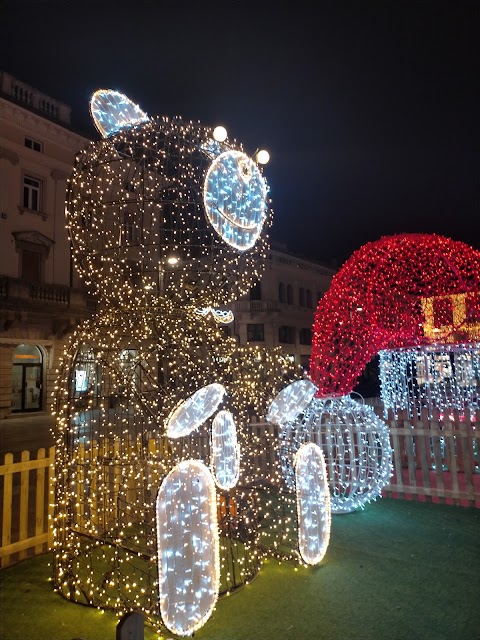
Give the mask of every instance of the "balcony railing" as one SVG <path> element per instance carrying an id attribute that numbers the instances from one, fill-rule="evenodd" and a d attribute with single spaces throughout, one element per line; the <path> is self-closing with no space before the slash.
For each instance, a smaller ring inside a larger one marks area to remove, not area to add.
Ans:
<path id="1" fill-rule="evenodd" d="M 241 300 L 233 303 L 233 312 L 252 312 L 256 313 L 261 312 L 279 312 L 280 310 L 279 303 L 275 301 L 257 300 Z"/>
<path id="2" fill-rule="evenodd" d="M 95 301 L 84 291 L 56 284 L 38 283 L 34 283 L 19 279 L 6 276 L 0 276 L 0 298 L 4 307 L 12 309 L 24 307 L 36 308 L 38 306 L 44 308 L 47 304 L 50 308 L 65 309 L 75 309 L 79 311 L 91 312 L 95 306 Z"/>

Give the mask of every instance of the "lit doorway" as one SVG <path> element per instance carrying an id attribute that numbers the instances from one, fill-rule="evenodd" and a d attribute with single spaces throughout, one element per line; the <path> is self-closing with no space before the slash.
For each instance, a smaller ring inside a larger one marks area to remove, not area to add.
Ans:
<path id="1" fill-rule="evenodd" d="M 43 403 L 42 385 L 43 373 L 43 358 L 40 349 L 34 345 L 22 344 L 17 346 L 13 354 L 12 371 L 12 412 L 42 411 Z"/>

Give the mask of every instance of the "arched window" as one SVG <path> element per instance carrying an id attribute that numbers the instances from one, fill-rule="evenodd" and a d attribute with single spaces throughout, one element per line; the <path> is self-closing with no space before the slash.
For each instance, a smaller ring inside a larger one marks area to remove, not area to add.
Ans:
<path id="1" fill-rule="evenodd" d="M 287 297 L 287 304 L 294 304 L 293 295 L 293 287 L 289 284 L 288 284 L 286 289 Z"/>
<path id="2" fill-rule="evenodd" d="M 43 358 L 42 353 L 37 346 L 29 344 L 21 344 L 14 350 L 12 361 L 12 412 L 38 411 L 42 410 L 43 400 L 42 385 L 43 379 Z"/>
<path id="3" fill-rule="evenodd" d="M 279 285 L 279 302 L 284 303 L 286 302 L 286 295 L 285 284 L 282 282 L 280 282 Z"/>

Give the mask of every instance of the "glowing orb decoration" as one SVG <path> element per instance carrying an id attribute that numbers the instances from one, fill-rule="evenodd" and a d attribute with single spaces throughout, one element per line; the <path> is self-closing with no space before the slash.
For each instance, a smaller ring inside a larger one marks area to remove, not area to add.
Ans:
<path id="1" fill-rule="evenodd" d="M 220 142 L 224 142 L 227 138 L 227 130 L 222 126 L 216 126 L 213 132 L 213 136 L 216 141 Z"/>
<path id="2" fill-rule="evenodd" d="M 283 389 L 274 399 L 271 404 L 266 417 L 267 421 L 276 424 L 285 424 L 294 420 L 310 403 L 314 396 L 317 387 L 308 379 L 302 379 L 292 383 Z"/>
<path id="3" fill-rule="evenodd" d="M 257 152 L 256 158 L 258 163 L 261 164 L 266 164 L 269 162 L 270 156 L 268 151 L 264 150 L 261 150 Z"/>
<path id="4" fill-rule="evenodd" d="M 219 155 L 212 163 L 206 175 L 204 187 L 204 197 L 205 211 L 208 219 L 219 236 L 230 245 L 240 251 L 253 247 L 261 233 L 266 219 L 267 205 L 267 189 L 266 184 L 258 167 L 245 153 L 234 150 L 229 150 Z"/>
<path id="5" fill-rule="evenodd" d="M 212 426 L 211 446 L 212 466 L 213 473 L 217 486 L 223 490 L 228 490 L 234 487 L 237 483 L 239 478 L 240 464 L 240 450 L 237 441 L 236 425 L 232 414 L 228 411 L 220 411 L 214 418 Z"/>
<path id="6" fill-rule="evenodd" d="M 164 624 L 171 631 L 180 636 L 190 635 L 205 623 L 213 611 L 218 595 L 220 574 L 219 565 L 219 545 L 216 504 L 215 484 L 211 473 L 201 461 L 191 460 L 179 463 L 166 477 L 159 490 L 156 503 L 160 611 Z"/>
<path id="7" fill-rule="evenodd" d="M 328 547 L 331 525 L 331 510 L 329 489 L 324 456 L 320 447 L 313 443 L 307 443 L 301 446 L 295 457 L 294 465 L 298 523 L 299 529 L 299 548 L 300 554 L 305 563 L 312 565 L 318 564 L 324 556 Z"/>
<path id="8" fill-rule="evenodd" d="M 90 111 L 95 125 L 103 137 L 107 137 L 125 128 L 149 121 L 148 115 L 142 111 L 138 105 L 133 102 L 125 95 L 116 91 L 100 89 L 96 91 L 92 96 L 90 103 Z"/>
<path id="9" fill-rule="evenodd" d="M 217 409 L 222 401 L 225 391 L 223 385 L 217 383 L 213 383 L 200 389 L 186 400 L 181 402 L 168 418 L 166 428 L 167 436 L 171 438 L 177 438 L 189 435 L 206 421 Z"/>
<path id="10" fill-rule="evenodd" d="M 331 499 L 331 509 L 333 513 L 347 513 L 361 507 L 380 496 L 382 488 L 387 485 L 392 473 L 392 449 L 387 425 L 377 417 L 372 408 L 353 400 L 348 395 L 340 398 L 320 400 L 315 398 L 296 421 L 285 425 L 280 436 L 282 453 L 281 458 L 282 468 L 286 482 L 293 488 L 294 482 L 293 458 L 303 444 L 313 442 L 321 448 L 325 458 Z"/>

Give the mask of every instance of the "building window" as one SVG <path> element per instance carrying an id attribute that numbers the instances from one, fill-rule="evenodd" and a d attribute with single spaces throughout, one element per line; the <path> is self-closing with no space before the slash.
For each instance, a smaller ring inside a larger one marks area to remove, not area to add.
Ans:
<path id="1" fill-rule="evenodd" d="M 308 373 L 309 369 L 310 357 L 309 355 L 301 355 L 300 358 L 300 365 L 304 373 Z"/>
<path id="2" fill-rule="evenodd" d="M 20 278 L 32 282 L 43 282 L 44 262 L 44 253 L 41 251 L 32 250 L 23 248 L 21 251 L 20 266 Z"/>
<path id="3" fill-rule="evenodd" d="M 37 411 L 41 411 L 43 398 L 42 388 L 43 374 L 43 360 L 42 353 L 37 346 L 28 344 L 19 344 L 15 350 L 13 355 L 12 370 L 12 412 Z"/>
<path id="4" fill-rule="evenodd" d="M 311 328 L 301 328 L 299 332 L 299 340 L 300 344 L 305 345 L 311 345 L 312 341 L 312 332 Z"/>
<path id="5" fill-rule="evenodd" d="M 280 326 L 279 329 L 279 342 L 286 344 L 295 344 L 295 328 L 290 326 Z"/>
<path id="6" fill-rule="evenodd" d="M 305 307 L 306 303 L 305 293 L 305 289 L 302 287 L 300 287 L 299 290 L 299 304 L 301 307 Z"/>
<path id="7" fill-rule="evenodd" d="M 40 211 L 41 209 L 42 181 L 29 176 L 25 175 L 23 181 L 23 207 L 33 211 Z"/>
<path id="8" fill-rule="evenodd" d="M 307 289 L 306 292 L 306 305 L 308 308 L 312 308 L 313 307 L 312 302 L 312 294 L 311 290 Z"/>
<path id="9" fill-rule="evenodd" d="M 279 285 L 279 302 L 284 303 L 286 302 L 286 292 L 284 283 L 280 282 Z"/>
<path id="10" fill-rule="evenodd" d="M 219 328 L 225 337 L 231 337 L 232 335 L 232 328 L 231 326 L 226 324 L 223 324 L 219 326 Z"/>
<path id="11" fill-rule="evenodd" d="M 264 324 L 247 324 L 247 342 L 264 342 Z"/>
<path id="12" fill-rule="evenodd" d="M 28 137 L 25 137 L 25 147 L 26 147 L 33 150 L 38 152 L 42 152 L 42 143 L 38 141 Z"/>
<path id="13" fill-rule="evenodd" d="M 293 287 L 289 284 L 286 289 L 287 297 L 287 304 L 293 304 Z"/>
<path id="14" fill-rule="evenodd" d="M 261 300 L 262 299 L 261 290 L 261 284 L 262 283 L 258 282 L 256 284 L 251 287 L 249 296 L 251 301 Z"/>

